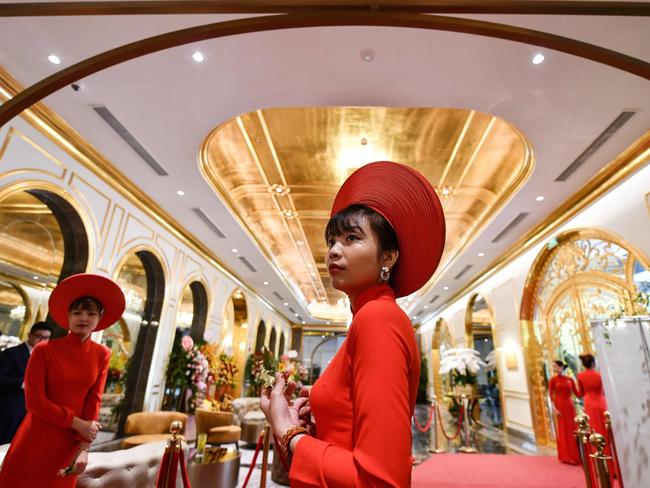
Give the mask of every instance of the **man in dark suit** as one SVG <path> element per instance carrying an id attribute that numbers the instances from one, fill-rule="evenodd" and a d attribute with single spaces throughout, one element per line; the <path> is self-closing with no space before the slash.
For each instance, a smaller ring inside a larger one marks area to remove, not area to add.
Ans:
<path id="1" fill-rule="evenodd" d="M 32 349 L 40 342 L 49 340 L 52 332 L 47 322 L 37 322 L 32 327 L 25 342 L 17 346 L 6 349 L 0 353 L 0 445 L 10 443 L 25 415 L 24 378 L 26 368 Z"/>

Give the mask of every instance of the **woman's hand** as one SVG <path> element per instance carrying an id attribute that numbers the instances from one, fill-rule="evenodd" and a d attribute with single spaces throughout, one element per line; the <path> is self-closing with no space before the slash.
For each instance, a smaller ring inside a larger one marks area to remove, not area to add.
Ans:
<path id="1" fill-rule="evenodd" d="M 94 441 L 101 426 L 98 422 L 89 420 L 83 420 L 73 416 L 73 420 L 71 426 L 82 438 L 90 442 Z"/>
<path id="2" fill-rule="evenodd" d="M 279 438 L 285 434 L 287 430 L 296 425 L 301 425 L 305 426 L 306 424 L 300 417 L 300 411 L 304 409 L 309 400 L 308 396 L 302 396 L 294 401 L 290 400 L 296 385 L 292 381 L 287 385 L 284 374 L 276 373 L 275 380 L 275 386 L 271 389 L 270 387 L 265 389 L 260 398 L 260 404 L 261 408 L 272 428 L 275 435 Z"/>
<path id="3" fill-rule="evenodd" d="M 80 474 L 84 472 L 87 466 L 88 460 L 88 451 L 84 449 L 79 452 L 74 462 L 74 474 Z"/>

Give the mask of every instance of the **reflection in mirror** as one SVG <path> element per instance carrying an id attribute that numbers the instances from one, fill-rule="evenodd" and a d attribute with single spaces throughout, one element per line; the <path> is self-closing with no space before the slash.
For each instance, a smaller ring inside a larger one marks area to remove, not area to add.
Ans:
<path id="1" fill-rule="evenodd" d="M 15 286 L 7 282 L 0 281 L 0 332 L 2 335 L 11 336 L 18 338 L 22 337 L 23 328 L 27 312 L 27 305 L 24 300 L 22 295 Z"/>
<path id="2" fill-rule="evenodd" d="M 192 291 L 189 285 L 184 289 L 178 309 L 176 320 L 176 328 L 183 330 L 187 330 L 191 328 L 194 314 L 194 301 Z"/>

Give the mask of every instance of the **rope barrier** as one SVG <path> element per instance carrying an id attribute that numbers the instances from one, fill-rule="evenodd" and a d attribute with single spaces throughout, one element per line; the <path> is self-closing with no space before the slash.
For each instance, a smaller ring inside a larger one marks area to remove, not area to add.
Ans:
<path id="1" fill-rule="evenodd" d="M 443 426 L 442 415 L 441 415 L 439 406 L 436 403 L 436 413 L 438 421 L 440 425 L 440 429 L 446 439 L 451 441 L 456 439 L 459 435 L 461 431 L 462 422 L 464 413 L 464 409 L 461 404 L 459 411 L 457 427 L 456 433 L 452 436 L 448 436 Z"/>
<path id="2" fill-rule="evenodd" d="M 264 434 L 261 434 L 259 438 L 257 443 L 255 452 L 248 472 L 244 482 L 241 488 L 246 488 L 251 476 L 256 464 L 256 461 L 264 440 Z"/>
<path id="3" fill-rule="evenodd" d="M 425 426 L 426 427 L 422 427 L 419 423 L 415 415 L 413 415 L 413 419 L 417 429 L 421 432 L 425 433 L 426 432 L 430 429 L 432 423 L 434 410 L 433 404 L 430 408 L 428 421 Z"/>

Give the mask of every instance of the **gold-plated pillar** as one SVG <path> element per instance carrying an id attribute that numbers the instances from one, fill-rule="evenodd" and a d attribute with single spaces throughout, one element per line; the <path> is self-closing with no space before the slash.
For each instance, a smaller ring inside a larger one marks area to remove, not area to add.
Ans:
<path id="1" fill-rule="evenodd" d="M 433 446 L 429 448 L 428 452 L 435 454 L 445 453 L 446 451 L 439 443 L 439 429 L 444 427 L 441 424 L 439 427 L 439 419 L 442 424 L 442 419 L 438 415 L 438 409 L 437 398 L 434 394 L 431 406 L 432 410 L 433 422 L 431 428 L 431 435 L 433 438 Z"/>
<path id="2" fill-rule="evenodd" d="M 590 457 L 595 461 L 596 467 L 596 475 L 598 479 L 598 484 L 599 488 L 611 488 L 611 480 L 608 465 L 608 463 L 612 458 L 604 453 L 604 449 L 606 448 L 606 442 L 605 437 L 597 433 L 595 433 L 590 436 L 589 440 L 592 446 L 596 449 L 596 453 L 590 454 Z"/>
<path id="3" fill-rule="evenodd" d="M 585 477 L 587 488 L 595 488 L 594 486 L 595 480 L 592 480 L 590 465 L 589 450 L 589 438 L 591 431 L 590 432 L 589 417 L 585 414 L 580 414 L 575 417 L 575 421 L 578 428 L 574 434 L 576 439 L 580 456 L 581 462 Z"/>

